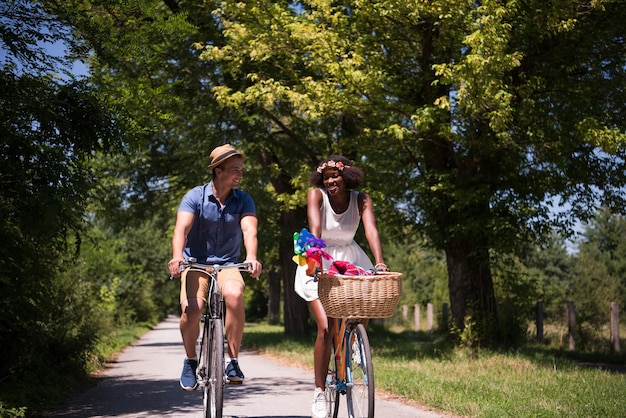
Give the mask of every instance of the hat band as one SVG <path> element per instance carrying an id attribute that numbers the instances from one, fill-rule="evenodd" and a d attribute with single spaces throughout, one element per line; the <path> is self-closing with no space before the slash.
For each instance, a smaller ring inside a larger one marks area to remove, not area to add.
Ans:
<path id="1" fill-rule="evenodd" d="M 211 164 L 213 166 L 217 165 L 222 161 L 234 155 L 241 155 L 240 153 L 235 150 L 231 150 L 227 152 L 214 159 Z"/>

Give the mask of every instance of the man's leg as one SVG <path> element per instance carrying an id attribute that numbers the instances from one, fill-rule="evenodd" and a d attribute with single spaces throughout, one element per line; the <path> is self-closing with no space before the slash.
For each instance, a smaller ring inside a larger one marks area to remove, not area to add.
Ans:
<path id="1" fill-rule="evenodd" d="M 220 286 L 226 307 L 225 328 L 225 332 L 228 342 L 228 351 L 230 359 L 225 369 L 225 373 L 229 383 L 236 384 L 242 383 L 244 379 L 244 375 L 239 366 L 238 357 L 242 339 L 245 320 L 245 311 L 243 294 L 244 284 L 241 274 L 236 270 L 225 270 L 224 280 L 220 282 Z"/>
<path id="2" fill-rule="evenodd" d="M 182 311 L 180 322 L 180 330 L 186 354 L 188 358 L 196 358 L 196 344 L 199 334 L 199 323 L 202 307 L 204 302 L 202 299 L 192 298 L 186 301 L 181 305 Z"/>
<path id="3" fill-rule="evenodd" d="M 226 307 L 225 331 L 228 342 L 228 353 L 231 358 L 237 358 L 239 353 L 245 322 L 245 310 L 243 292 L 244 286 L 236 280 L 229 280 L 223 283 L 222 291 Z"/>
<path id="4" fill-rule="evenodd" d="M 195 272 L 191 272 L 185 271 L 181 278 L 181 294 L 180 299 L 182 312 L 179 325 L 186 356 L 184 360 L 180 381 L 180 385 L 183 390 L 192 391 L 197 387 L 196 372 L 197 365 L 196 348 L 196 344 L 199 334 L 199 323 L 200 317 L 204 304 L 203 298 L 206 293 L 208 279 Z"/>

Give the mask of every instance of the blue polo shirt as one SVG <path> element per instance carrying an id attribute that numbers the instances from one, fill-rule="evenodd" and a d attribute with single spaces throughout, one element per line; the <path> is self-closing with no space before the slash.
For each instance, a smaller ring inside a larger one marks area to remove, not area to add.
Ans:
<path id="1" fill-rule="evenodd" d="M 256 215 L 255 203 L 249 194 L 234 188 L 222 208 L 213 193 L 212 182 L 201 186 L 195 187 L 186 194 L 179 205 L 178 211 L 188 212 L 194 214 L 194 222 L 188 234 L 183 254 L 185 258 L 194 257 L 199 261 L 215 264 L 222 264 L 230 262 L 235 263 L 239 261 L 242 239 L 241 220 L 244 215 Z"/>

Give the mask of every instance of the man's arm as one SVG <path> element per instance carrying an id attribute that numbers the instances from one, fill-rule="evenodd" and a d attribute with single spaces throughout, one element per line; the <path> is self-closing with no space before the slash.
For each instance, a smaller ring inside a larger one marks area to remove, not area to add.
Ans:
<path id="1" fill-rule="evenodd" d="M 257 247 L 258 249 L 257 231 L 258 219 L 253 215 L 244 215 L 240 222 L 243 235 L 243 241 L 246 252 L 246 257 L 245 262 L 249 262 L 252 266 L 251 277 L 256 278 L 260 276 L 262 267 L 261 263 L 257 260 Z"/>
<path id="2" fill-rule="evenodd" d="M 168 266 L 171 276 L 176 277 L 180 276 L 179 263 L 184 260 L 183 253 L 187 235 L 193 224 L 195 216 L 194 214 L 189 212 L 179 211 L 177 215 L 176 223 L 172 240 L 172 259 L 169 261 Z"/>

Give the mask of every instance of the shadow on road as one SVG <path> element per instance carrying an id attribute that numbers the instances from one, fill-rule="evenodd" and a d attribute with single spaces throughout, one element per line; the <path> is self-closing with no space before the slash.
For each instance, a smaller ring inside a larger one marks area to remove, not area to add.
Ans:
<path id="1" fill-rule="evenodd" d="M 49 417 L 89 417 L 128 416 L 199 416 L 202 408 L 202 392 L 198 390 L 194 392 L 186 392 L 181 390 L 177 380 L 143 380 L 123 378 L 112 378 L 98 378 L 96 386 L 84 392 L 73 399 L 71 406 L 67 406 L 62 412 L 52 413 Z M 229 407 L 234 409 L 250 404 L 249 399 L 267 395 L 267 402 L 271 403 L 276 391 L 310 393 L 309 382 L 305 380 L 293 379 L 287 381 L 283 378 L 272 378 L 264 377 L 256 379 L 249 379 L 242 385 L 226 385 L 224 395 L 224 411 L 226 417 L 244 417 L 244 415 L 228 415 Z M 308 417 L 308 415 L 245 415 L 246 418 L 261 418 L 278 417 L 297 418 Z M 122 361 L 118 363 L 125 363 L 129 361 Z"/>

